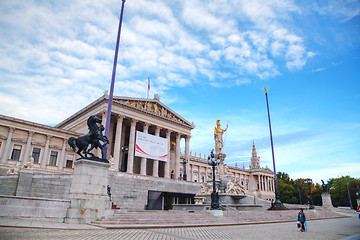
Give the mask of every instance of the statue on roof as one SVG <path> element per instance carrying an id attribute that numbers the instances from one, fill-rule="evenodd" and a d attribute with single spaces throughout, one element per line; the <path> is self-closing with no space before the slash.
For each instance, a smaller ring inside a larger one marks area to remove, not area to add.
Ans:
<path id="1" fill-rule="evenodd" d="M 215 146 L 215 150 L 216 154 L 222 153 L 223 145 L 224 147 L 223 137 L 223 133 L 227 131 L 228 125 L 227 125 L 225 129 L 221 129 L 221 127 L 220 120 L 217 120 L 216 124 L 217 126 L 215 127 L 214 134 Z"/>

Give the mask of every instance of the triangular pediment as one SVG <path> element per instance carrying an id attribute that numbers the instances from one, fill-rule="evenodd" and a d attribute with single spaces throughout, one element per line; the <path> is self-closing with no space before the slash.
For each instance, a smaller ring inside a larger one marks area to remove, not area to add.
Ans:
<path id="1" fill-rule="evenodd" d="M 145 112 L 149 114 L 157 116 L 164 119 L 184 125 L 191 128 L 194 128 L 194 125 L 183 118 L 165 105 L 158 100 L 154 99 L 133 98 L 119 97 L 114 97 L 112 102 L 116 103 L 135 109 Z"/>

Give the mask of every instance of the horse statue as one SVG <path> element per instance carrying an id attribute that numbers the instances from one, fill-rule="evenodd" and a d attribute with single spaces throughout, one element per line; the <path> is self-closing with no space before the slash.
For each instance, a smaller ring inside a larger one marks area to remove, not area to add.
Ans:
<path id="1" fill-rule="evenodd" d="M 322 188 L 324 193 L 329 193 L 330 188 L 329 190 L 329 184 L 325 184 L 323 180 L 321 180 L 322 182 Z"/>
<path id="2" fill-rule="evenodd" d="M 73 151 L 80 155 L 80 156 L 84 158 L 88 158 L 88 154 L 92 155 L 91 156 L 91 157 L 95 157 L 94 153 L 89 152 L 94 148 L 99 148 L 101 149 L 102 159 L 105 159 L 103 148 L 109 143 L 109 141 L 106 136 L 103 135 L 102 132 L 105 128 L 101 125 L 100 127 L 97 125 L 102 123 L 102 120 L 93 115 L 88 118 L 87 123 L 89 129 L 89 133 L 85 135 L 81 136 L 77 138 L 71 136 L 68 140 L 68 144 L 72 147 Z M 90 144 L 91 146 L 87 151 L 87 149 Z M 100 141 L 104 142 L 102 145 Z M 76 146 L 78 149 L 78 151 L 76 151 Z"/>

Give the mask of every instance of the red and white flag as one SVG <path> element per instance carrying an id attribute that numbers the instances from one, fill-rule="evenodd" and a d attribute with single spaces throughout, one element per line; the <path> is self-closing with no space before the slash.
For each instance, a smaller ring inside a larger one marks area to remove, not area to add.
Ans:
<path id="1" fill-rule="evenodd" d="M 148 100 L 150 88 L 150 78 L 148 78 L 148 85 L 147 98 Z"/>

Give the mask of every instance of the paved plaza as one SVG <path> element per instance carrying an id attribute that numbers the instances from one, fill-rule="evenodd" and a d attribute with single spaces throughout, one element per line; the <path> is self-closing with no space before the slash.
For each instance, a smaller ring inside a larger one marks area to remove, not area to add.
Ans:
<path id="1" fill-rule="evenodd" d="M 106 230 L 89 226 L 89 229 L 79 229 L 73 228 L 72 230 L 66 229 L 25 228 L 19 227 L 0 227 L 0 239 L 8 240 L 17 239 L 25 239 L 29 240 L 36 239 L 64 239 L 68 240 L 75 239 L 142 239 L 154 239 L 179 240 L 184 239 L 188 240 L 201 239 L 227 239 L 231 240 L 244 239 L 327 239 L 360 239 L 360 220 L 357 216 L 353 215 L 351 217 L 343 218 L 308 221 L 308 232 L 303 233 L 297 230 L 295 222 L 264 224 L 254 224 L 227 226 L 199 227 L 179 228 L 162 228 L 140 229 L 128 229 Z"/>

